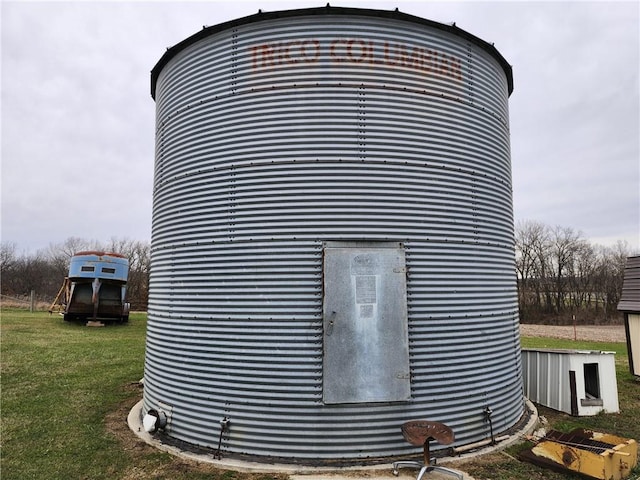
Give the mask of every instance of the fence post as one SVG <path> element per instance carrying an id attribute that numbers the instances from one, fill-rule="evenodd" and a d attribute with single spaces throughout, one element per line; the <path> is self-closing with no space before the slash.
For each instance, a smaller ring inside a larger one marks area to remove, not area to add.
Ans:
<path id="1" fill-rule="evenodd" d="M 35 310 L 35 292 L 36 291 L 32 290 L 30 292 L 30 311 L 32 314 Z"/>

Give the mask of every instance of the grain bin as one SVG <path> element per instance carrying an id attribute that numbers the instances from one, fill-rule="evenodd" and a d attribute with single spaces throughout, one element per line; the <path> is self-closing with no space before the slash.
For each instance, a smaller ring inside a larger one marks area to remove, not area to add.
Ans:
<path id="1" fill-rule="evenodd" d="M 515 271 L 508 110 L 512 81 L 511 67 L 493 46 L 456 27 L 397 12 L 327 7 L 258 14 L 204 29 L 166 51 L 152 71 L 151 88 L 157 113 L 150 291 L 142 411 L 161 415 L 161 438 L 234 456 L 312 464 L 371 461 L 417 452 L 401 437 L 399 425 L 414 418 L 444 422 L 455 431 L 457 446 L 488 438 L 490 424 L 496 434 L 512 429 L 524 414 Z"/>

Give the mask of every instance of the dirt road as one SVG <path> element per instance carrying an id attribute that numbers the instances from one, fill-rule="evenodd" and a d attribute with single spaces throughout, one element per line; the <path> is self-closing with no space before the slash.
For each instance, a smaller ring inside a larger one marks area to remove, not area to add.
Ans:
<path id="1" fill-rule="evenodd" d="M 605 326 L 577 326 L 574 333 L 574 326 L 560 326 L 540 325 L 520 324 L 521 335 L 531 337 L 545 337 L 587 341 L 618 342 L 626 342 L 625 329 L 623 325 Z"/>

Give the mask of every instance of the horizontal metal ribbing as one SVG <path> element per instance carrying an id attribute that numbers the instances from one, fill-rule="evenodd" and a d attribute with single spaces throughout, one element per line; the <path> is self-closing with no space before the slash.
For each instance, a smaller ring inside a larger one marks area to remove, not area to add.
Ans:
<path id="1" fill-rule="evenodd" d="M 215 449 L 221 417 L 231 417 L 231 430 L 222 438 L 225 453 L 303 460 L 352 460 L 405 454 L 417 450 L 403 441 L 398 428 L 403 421 L 422 418 L 443 421 L 454 428 L 459 445 L 488 437 L 488 424 L 482 412 L 488 404 L 493 410 L 496 433 L 511 428 L 523 412 L 515 272 L 507 97 L 510 81 L 499 59 L 473 41 L 449 31 L 397 19 L 314 15 L 240 24 L 194 41 L 171 57 L 156 76 L 157 120 L 149 313 L 145 367 L 144 407 L 170 409 L 169 437 Z M 323 325 L 323 270 L 326 241 L 398 242 L 406 257 L 406 301 L 411 395 L 410 401 L 357 404 L 324 404 L 323 397 L 324 330 Z"/>

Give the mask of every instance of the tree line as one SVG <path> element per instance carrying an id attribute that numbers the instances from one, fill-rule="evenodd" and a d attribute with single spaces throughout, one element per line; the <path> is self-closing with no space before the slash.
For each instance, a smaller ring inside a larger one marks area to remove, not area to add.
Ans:
<path id="1" fill-rule="evenodd" d="M 106 243 L 72 237 L 61 243 L 54 244 L 33 254 L 19 254 L 15 243 L 1 242 L 0 247 L 0 263 L 1 295 L 11 297 L 24 297 L 34 291 L 38 300 L 49 303 L 54 300 L 67 275 L 71 258 L 75 253 L 83 251 L 99 251 L 119 253 L 125 256 L 129 261 L 129 273 L 127 287 L 127 296 L 132 310 L 146 310 L 148 301 L 149 268 L 150 262 L 150 246 L 148 242 L 114 238 Z"/>
<path id="2" fill-rule="evenodd" d="M 622 289 L 626 259 L 633 254 L 627 242 L 619 241 L 612 247 L 591 244 L 572 228 L 552 227 L 539 222 L 527 221 L 516 225 L 516 257 L 520 318 L 522 323 L 545 323 L 568 324 L 574 321 L 578 323 L 609 323 L 620 318 L 617 308 Z"/>
<path id="3" fill-rule="evenodd" d="M 616 308 L 620 298 L 626 260 L 632 253 L 626 242 L 618 242 L 613 248 L 591 244 L 572 228 L 549 226 L 535 221 L 524 221 L 516 226 L 515 234 L 520 320 L 524 323 L 549 323 L 564 324 L 571 323 L 575 317 L 578 323 L 607 323 L 619 318 Z M 120 253 L 129 259 L 128 299 L 133 310 L 146 310 L 148 299 L 150 244 L 146 242 L 115 238 L 106 243 L 72 237 L 61 243 L 54 244 L 33 254 L 18 254 L 16 244 L 4 242 L 0 244 L 0 262 L 1 294 L 5 296 L 27 296 L 34 290 L 40 300 L 52 302 L 67 275 L 71 257 L 77 252 L 90 250 Z"/>

